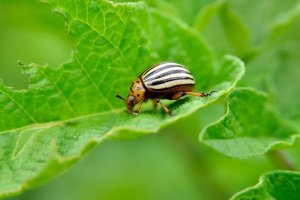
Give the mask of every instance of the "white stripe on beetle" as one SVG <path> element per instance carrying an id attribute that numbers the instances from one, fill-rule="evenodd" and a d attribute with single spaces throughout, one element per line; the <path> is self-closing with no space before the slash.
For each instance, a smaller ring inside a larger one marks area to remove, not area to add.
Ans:
<path id="1" fill-rule="evenodd" d="M 154 72 L 153 74 L 147 76 L 149 77 L 145 78 L 145 75 L 142 77 L 146 79 L 143 80 L 147 81 L 148 80 L 156 77 L 167 72 L 170 72 L 174 70 L 182 70 L 187 72 L 190 73 L 188 70 L 182 67 L 176 66 L 172 66 L 172 67 L 165 69 L 162 70 L 158 72 Z"/>

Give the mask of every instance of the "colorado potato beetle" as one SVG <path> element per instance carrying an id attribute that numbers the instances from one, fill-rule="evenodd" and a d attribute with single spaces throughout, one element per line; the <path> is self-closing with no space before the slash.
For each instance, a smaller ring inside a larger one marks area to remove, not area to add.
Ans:
<path id="1" fill-rule="evenodd" d="M 140 110 L 143 103 L 150 99 L 153 101 L 155 106 L 158 102 L 162 107 L 167 114 L 172 115 L 171 110 L 166 107 L 160 100 L 163 99 L 177 100 L 186 95 L 190 95 L 194 96 L 203 97 L 209 96 L 216 91 L 212 91 L 206 94 L 202 93 L 193 92 L 195 84 L 195 80 L 188 69 L 181 65 L 176 63 L 170 62 L 162 62 L 146 69 L 138 77 L 132 84 L 127 99 L 125 99 L 119 95 L 116 95 L 116 97 L 122 100 L 126 103 L 127 108 L 130 113 L 138 114 Z M 134 106 L 140 102 L 138 109 L 134 112 L 133 111 Z"/>

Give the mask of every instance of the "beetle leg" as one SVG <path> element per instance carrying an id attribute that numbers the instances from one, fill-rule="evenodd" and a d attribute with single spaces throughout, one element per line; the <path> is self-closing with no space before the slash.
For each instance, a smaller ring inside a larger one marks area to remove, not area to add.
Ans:
<path id="1" fill-rule="evenodd" d="M 168 113 L 171 117 L 172 115 L 172 111 L 165 106 L 161 101 L 160 99 L 155 99 L 157 103 L 161 103 L 160 104 L 166 113 Z"/>
<path id="2" fill-rule="evenodd" d="M 151 99 L 152 103 L 154 108 L 157 108 L 157 101 L 153 99 Z"/>
<path id="3" fill-rule="evenodd" d="M 143 102 L 146 100 L 142 99 L 137 110 L 136 109 L 135 113 L 138 114 L 141 108 L 143 103 Z"/>
<path id="4" fill-rule="evenodd" d="M 212 94 L 216 92 L 217 91 L 212 91 L 209 93 L 203 93 L 189 92 L 183 92 L 186 94 L 194 96 L 203 97 L 211 96 Z"/>

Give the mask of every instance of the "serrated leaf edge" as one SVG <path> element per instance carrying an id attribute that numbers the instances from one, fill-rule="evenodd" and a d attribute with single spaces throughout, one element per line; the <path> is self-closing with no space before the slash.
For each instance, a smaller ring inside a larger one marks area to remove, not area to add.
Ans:
<path id="1" fill-rule="evenodd" d="M 288 141 L 283 141 L 275 142 L 271 144 L 265 148 L 265 151 L 258 153 L 254 153 L 248 156 L 244 157 L 234 157 L 225 153 L 222 152 L 216 149 L 215 150 L 222 154 L 223 154 L 229 157 L 236 158 L 245 159 L 260 155 L 264 154 L 277 147 L 282 145 L 287 146 L 291 146 L 295 143 L 298 138 L 300 138 L 300 133 L 296 133 L 287 138 L 290 140 Z M 199 141 L 204 144 L 210 147 L 210 145 L 207 145 L 204 139 L 203 138 L 206 131 L 209 127 L 216 125 L 221 122 L 230 114 L 229 103 L 230 102 L 227 102 L 226 107 L 226 112 L 221 118 L 214 122 L 204 127 L 201 131 L 199 135 Z M 249 90 L 257 93 L 264 96 L 264 97 L 268 97 L 268 94 L 262 91 L 259 91 L 253 88 L 249 87 L 239 87 L 234 90 Z M 286 121 L 282 120 L 284 122 L 292 126 L 294 126 L 293 125 Z M 294 129 L 297 130 L 297 128 Z"/>

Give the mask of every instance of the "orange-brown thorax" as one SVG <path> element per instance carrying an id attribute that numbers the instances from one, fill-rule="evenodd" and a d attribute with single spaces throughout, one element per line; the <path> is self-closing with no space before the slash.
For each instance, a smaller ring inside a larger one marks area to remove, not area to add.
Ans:
<path id="1" fill-rule="evenodd" d="M 138 78 L 133 82 L 131 87 L 126 101 L 127 109 L 131 111 L 133 110 L 134 106 L 140 102 L 145 97 L 145 93 L 146 91 L 142 82 L 140 78 Z"/>

